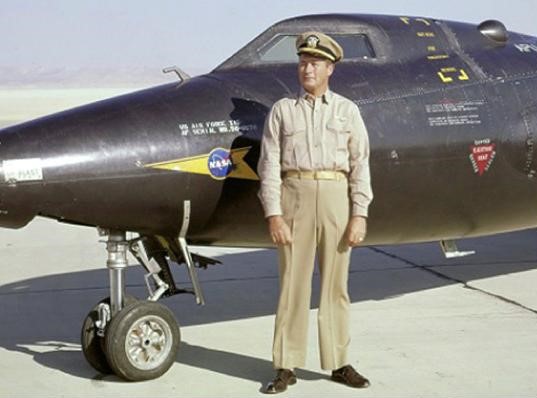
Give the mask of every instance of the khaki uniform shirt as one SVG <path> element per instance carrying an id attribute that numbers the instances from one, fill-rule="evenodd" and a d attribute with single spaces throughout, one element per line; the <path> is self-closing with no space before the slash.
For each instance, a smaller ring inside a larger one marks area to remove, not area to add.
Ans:
<path id="1" fill-rule="evenodd" d="M 367 131 L 358 107 L 353 102 L 338 94 L 328 90 L 323 96 L 314 98 L 308 94 L 295 98 L 283 98 L 274 104 L 266 120 L 261 147 L 261 153 L 258 165 L 258 171 L 261 181 L 259 196 L 264 209 L 265 216 L 282 215 L 281 202 L 281 173 L 292 170 L 311 171 L 326 170 L 343 171 L 348 174 L 349 192 L 352 208 L 352 214 L 367 217 L 369 205 L 373 197 L 370 181 L 369 160 L 369 144 Z"/>

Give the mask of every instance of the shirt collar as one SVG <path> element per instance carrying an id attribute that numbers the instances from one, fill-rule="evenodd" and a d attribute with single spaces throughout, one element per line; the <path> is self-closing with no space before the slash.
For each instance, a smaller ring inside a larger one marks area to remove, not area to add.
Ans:
<path id="1" fill-rule="evenodd" d="M 327 90 L 321 97 L 323 103 L 325 104 L 329 104 L 333 98 L 333 92 L 329 89 L 327 89 Z M 299 103 L 300 99 L 302 99 L 306 101 L 308 100 L 307 97 L 311 97 L 312 96 L 308 93 L 302 88 L 301 88 L 298 95 L 296 100 L 295 105 Z"/>

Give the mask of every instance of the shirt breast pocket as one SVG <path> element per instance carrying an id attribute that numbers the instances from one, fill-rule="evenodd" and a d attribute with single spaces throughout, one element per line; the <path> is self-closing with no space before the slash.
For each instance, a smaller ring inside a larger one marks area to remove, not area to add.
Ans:
<path id="1" fill-rule="evenodd" d="M 284 170 L 295 169 L 299 169 L 299 162 L 303 157 L 303 152 L 306 147 L 305 136 L 306 129 L 282 129 L 282 140 L 281 157 L 282 165 Z"/>
<path id="2" fill-rule="evenodd" d="M 346 125 L 336 120 L 332 120 L 327 123 L 327 133 L 328 131 L 327 144 L 332 148 L 340 151 L 342 150 L 347 151 L 350 138 L 350 129 L 348 129 Z"/>

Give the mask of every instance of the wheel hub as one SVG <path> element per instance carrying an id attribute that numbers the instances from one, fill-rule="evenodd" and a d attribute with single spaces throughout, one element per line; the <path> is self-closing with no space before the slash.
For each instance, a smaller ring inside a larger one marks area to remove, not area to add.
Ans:
<path id="1" fill-rule="evenodd" d="M 145 316 L 132 325 L 127 334 L 127 338 L 125 341 L 125 346 L 128 360 L 134 366 L 139 369 L 146 370 L 154 369 L 161 365 L 166 359 L 172 348 L 173 339 L 171 330 L 168 324 L 161 318 L 157 316 Z"/>

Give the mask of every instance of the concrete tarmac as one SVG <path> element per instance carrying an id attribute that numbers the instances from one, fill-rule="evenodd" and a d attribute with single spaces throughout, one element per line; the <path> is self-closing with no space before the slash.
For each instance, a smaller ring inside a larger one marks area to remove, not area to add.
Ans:
<path id="1" fill-rule="evenodd" d="M 105 245 L 100 243 L 95 229 L 63 225 L 47 219 L 37 219 L 22 230 L 0 230 L 0 397 L 54 396 L 85 397 L 244 397 L 261 396 L 261 388 L 273 375 L 271 360 L 272 331 L 278 290 L 275 250 L 245 250 L 221 248 L 193 248 L 194 252 L 219 258 L 224 264 L 199 272 L 208 305 L 199 308 L 191 295 L 182 295 L 163 300 L 174 312 L 181 326 L 182 343 L 175 363 L 167 373 L 157 380 L 135 383 L 125 382 L 114 376 L 101 376 L 87 364 L 81 352 L 79 338 L 82 321 L 91 307 L 108 294 Z M 474 256 L 446 260 L 437 243 L 359 248 L 353 251 L 350 276 L 351 312 L 351 363 L 372 381 L 369 389 L 356 390 L 331 382 L 319 365 L 316 329 L 316 305 L 318 298 L 318 274 L 314 283 L 306 368 L 298 370 L 299 381 L 281 397 L 351 396 L 356 397 L 495 397 L 504 396 L 537 397 L 537 230 L 530 230 L 490 237 L 458 241 L 460 250 L 477 250 Z M 146 294 L 141 266 L 132 266 L 127 271 L 128 292 L 143 298 Z M 186 281 L 184 267 L 175 267 L 177 280 Z"/>

